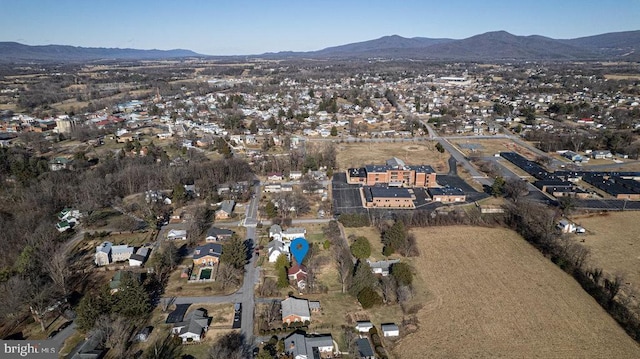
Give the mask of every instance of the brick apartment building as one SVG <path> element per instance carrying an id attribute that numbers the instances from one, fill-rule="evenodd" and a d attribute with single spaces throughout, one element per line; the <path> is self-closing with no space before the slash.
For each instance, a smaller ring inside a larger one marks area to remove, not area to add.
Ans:
<path id="1" fill-rule="evenodd" d="M 385 184 L 391 187 L 437 187 L 436 174 L 433 168 L 428 165 L 409 166 L 399 159 L 394 157 L 386 161 L 386 165 L 369 165 L 359 168 L 350 168 L 347 172 L 347 181 L 351 184 L 361 184 L 371 186 L 378 184 Z"/>

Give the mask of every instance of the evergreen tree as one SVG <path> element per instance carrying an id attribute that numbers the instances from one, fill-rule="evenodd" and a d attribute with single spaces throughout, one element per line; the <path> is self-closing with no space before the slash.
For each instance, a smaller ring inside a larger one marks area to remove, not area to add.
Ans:
<path id="1" fill-rule="evenodd" d="M 370 257 L 371 253 L 371 247 L 369 242 L 367 238 L 362 236 L 358 236 L 355 240 L 350 247 L 352 255 L 358 259 L 363 260 Z"/>
<path id="2" fill-rule="evenodd" d="M 383 236 L 382 241 L 384 245 L 383 254 L 386 256 L 393 254 L 398 248 L 400 248 L 406 239 L 407 234 L 404 225 L 401 221 L 396 221 L 393 226 L 392 226 L 385 232 Z"/>
<path id="3" fill-rule="evenodd" d="M 286 288 L 289 284 L 287 272 L 287 267 L 289 266 L 289 262 L 286 255 L 282 254 L 277 257 L 274 267 L 277 273 L 277 286 L 280 288 Z"/>
<path id="4" fill-rule="evenodd" d="M 220 258 L 221 263 L 225 263 L 237 269 L 243 268 L 246 263 L 247 259 L 247 248 L 245 242 L 238 238 L 234 236 L 230 241 L 223 246 L 223 252 Z"/>
<path id="5" fill-rule="evenodd" d="M 135 276 L 128 272 L 124 272 L 121 281 L 120 287 L 114 296 L 115 300 L 114 306 L 112 308 L 112 312 L 130 318 L 138 318 L 143 316 L 149 312 L 151 308 L 149 295 L 146 291 L 143 285 Z"/>
<path id="6" fill-rule="evenodd" d="M 378 281 L 372 271 L 370 266 L 367 262 L 363 261 L 358 261 L 356 264 L 353 276 L 353 279 L 349 288 L 349 293 L 355 296 L 359 293 L 365 288 L 372 288 L 376 286 Z"/>
<path id="7" fill-rule="evenodd" d="M 396 263 L 391 266 L 391 271 L 390 273 L 394 279 L 395 279 L 399 286 L 407 286 L 412 284 L 413 276 L 413 272 L 412 274 L 411 267 L 406 263 L 401 263 Z"/>
<path id="8" fill-rule="evenodd" d="M 506 183 L 503 177 L 498 175 L 495 179 L 493 184 L 491 188 L 491 194 L 495 197 L 497 197 L 502 196 L 504 188 L 505 183 Z"/>

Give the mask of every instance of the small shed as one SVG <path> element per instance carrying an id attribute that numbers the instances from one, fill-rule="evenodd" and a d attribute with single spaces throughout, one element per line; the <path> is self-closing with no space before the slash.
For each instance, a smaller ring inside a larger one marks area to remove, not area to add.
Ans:
<path id="1" fill-rule="evenodd" d="M 394 323 L 388 323 L 386 324 L 382 324 L 381 327 L 383 334 L 384 337 L 395 337 L 399 336 L 399 327 Z"/>
<path id="2" fill-rule="evenodd" d="M 369 321 L 358 321 L 355 327 L 356 330 L 360 333 L 368 333 L 370 329 L 374 328 L 373 327 L 373 324 Z"/>

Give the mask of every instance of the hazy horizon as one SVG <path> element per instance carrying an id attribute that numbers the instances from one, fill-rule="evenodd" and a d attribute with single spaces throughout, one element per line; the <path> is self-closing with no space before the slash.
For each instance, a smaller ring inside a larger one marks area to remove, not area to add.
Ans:
<path id="1" fill-rule="evenodd" d="M 503 30 L 516 35 L 539 35 L 559 39 L 565 39 L 589 36 L 603 33 L 638 30 L 637 17 L 640 13 L 640 0 L 617 0 L 613 7 L 610 2 L 584 2 L 570 0 L 560 3 L 550 0 L 519 2 L 491 0 L 475 5 L 461 0 L 445 2 L 409 0 L 396 4 L 375 0 L 342 2 L 333 0 L 304 3 L 293 1 L 243 1 L 199 2 L 194 0 L 176 1 L 136 1 L 131 3 L 120 0 L 106 2 L 26 0 L 22 1 L 0 0 L 5 15 L 0 27 L 0 41 L 11 41 L 29 45 L 66 45 L 88 47 L 149 49 L 188 49 L 204 55 L 244 55 L 286 51 L 310 51 L 388 36 L 443 38 L 461 39 L 488 32 Z"/>

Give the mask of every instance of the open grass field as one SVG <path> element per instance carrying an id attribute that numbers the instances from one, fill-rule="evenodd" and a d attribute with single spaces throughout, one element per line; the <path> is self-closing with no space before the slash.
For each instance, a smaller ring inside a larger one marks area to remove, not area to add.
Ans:
<path id="1" fill-rule="evenodd" d="M 345 233 L 348 237 L 352 235 L 359 236 L 363 236 L 368 239 L 371 246 L 371 254 L 370 258 L 373 262 L 373 260 L 384 260 L 385 258 L 382 253 L 384 247 L 381 240 L 381 234 L 376 228 L 372 227 L 361 227 L 357 228 L 345 228 Z M 393 259 L 400 258 L 396 253 L 390 257 Z"/>
<path id="2" fill-rule="evenodd" d="M 414 143 L 377 143 L 373 142 L 351 143 L 343 143 L 337 145 L 337 163 L 340 170 L 345 170 L 348 168 L 359 167 L 369 164 L 382 164 L 388 159 L 392 157 L 396 157 L 402 160 L 409 165 L 429 164 L 438 172 L 448 172 L 448 166 L 447 161 L 449 157 L 448 153 L 439 153 L 435 148 L 436 141 L 422 141 Z"/>
<path id="3" fill-rule="evenodd" d="M 604 214 L 592 214 L 572 217 L 572 220 L 586 228 L 587 233 L 578 237 L 590 251 L 590 256 L 587 260 L 588 265 L 601 268 L 606 273 L 613 275 L 619 274 L 623 275 L 625 284 L 622 290 L 628 292 L 631 288 L 640 293 L 640 212 L 608 212 Z"/>
<path id="4" fill-rule="evenodd" d="M 467 156 L 492 156 L 496 153 L 507 151 L 513 151 L 513 147 L 514 143 L 510 140 L 497 138 L 498 139 L 479 139 L 471 137 L 472 138 L 450 141 Z"/>
<path id="5" fill-rule="evenodd" d="M 458 226 L 460 227 L 436 227 L 415 231 L 422 255 L 412 262 L 420 282 L 427 286 L 432 297 L 418 313 L 419 329 L 400 340 L 394 350 L 398 358 L 494 358 L 505 357 L 530 358 L 640 358 L 640 348 L 590 296 L 569 276 L 549 261 L 514 232 L 508 230 Z"/>

